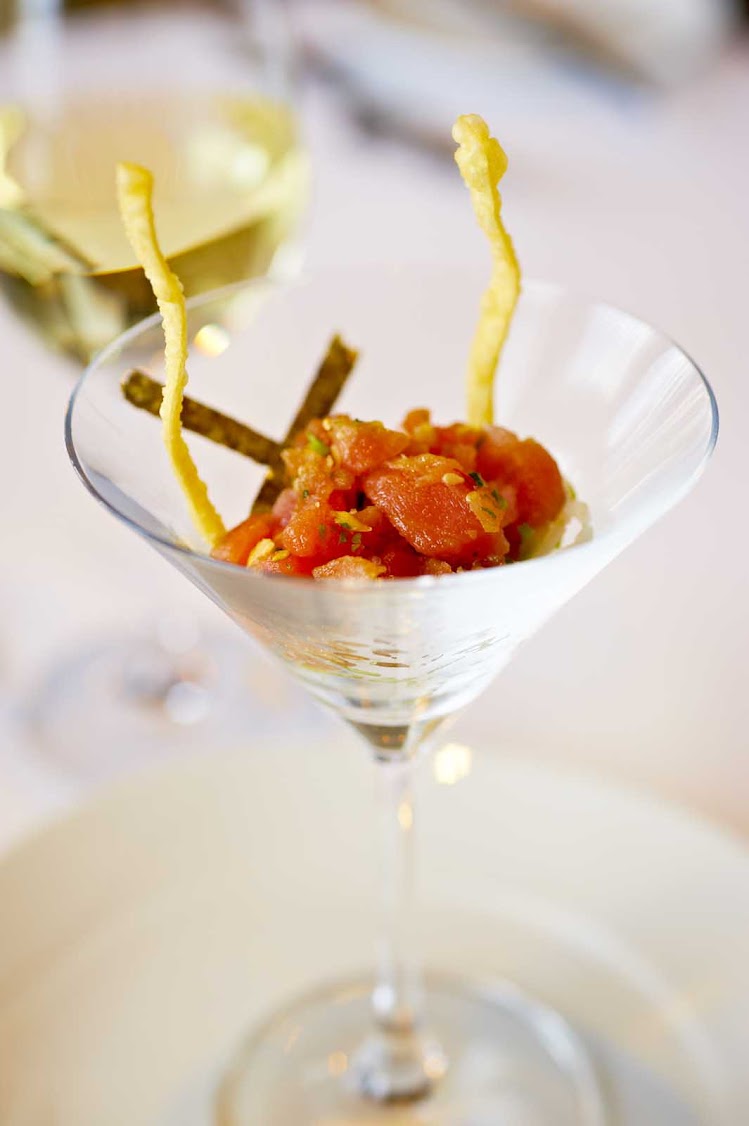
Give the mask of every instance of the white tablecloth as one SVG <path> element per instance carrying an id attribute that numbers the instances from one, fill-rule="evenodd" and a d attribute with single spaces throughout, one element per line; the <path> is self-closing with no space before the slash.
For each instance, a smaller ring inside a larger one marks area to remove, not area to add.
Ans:
<path id="1" fill-rule="evenodd" d="M 714 462 L 689 499 L 596 580 L 528 645 L 489 695 L 460 722 L 461 738 L 482 738 L 541 757 L 558 757 L 659 791 L 749 834 L 749 768 L 745 646 L 749 633 L 748 534 L 744 513 L 749 466 L 744 426 L 749 413 L 746 328 L 749 321 L 749 150 L 745 137 L 749 102 L 749 51 L 736 47 L 717 68 L 692 85 L 639 112 L 643 119 L 578 150 L 574 129 L 542 150 L 530 145 L 513 159 L 504 195 L 507 216 L 526 274 L 554 278 L 619 304 L 666 330 L 693 354 L 714 384 L 722 414 L 722 432 Z M 4 368 L 0 454 L 3 506 L 0 570 L 0 683 L 5 701 L 0 719 L 0 848 L 60 807 L 81 800 L 88 788 L 38 756 L 8 714 L 29 698 L 45 669 L 72 645 L 147 617 L 159 591 L 216 627 L 219 615 L 133 536 L 97 509 L 68 468 L 61 425 L 73 374 L 0 307 L 0 347 Z M 403 258 L 426 261 L 441 270 L 485 254 L 458 175 L 448 162 L 390 141 L 364 139 L 331 92 L 314 89 L 307 96 L 307 117 L 316 170 L 315 199 L 308 231 L 309 265 Z"/>

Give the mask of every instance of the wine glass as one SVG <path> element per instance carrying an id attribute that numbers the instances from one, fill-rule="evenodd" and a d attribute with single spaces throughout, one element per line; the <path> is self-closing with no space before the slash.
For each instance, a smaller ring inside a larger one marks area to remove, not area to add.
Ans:
<path id="1" fill-rule="evenodd" d="M 168 3 L 9 0 L 0 17 L 0 292 L 9 306 L 58 354 L 49 366 L 76 373 L 104 344 L 155 310 L 153 294 L 126 240 L 117 208 L 114 167 L 122 159 L 144 163 L 156 174 L 156 215 L 165 249 L 189 296 L 266 272 L 291 269 L 298 253 L 293 238 L 307 191 L 307 162 L 292 104 L 292 62 L 285 7 L 272 0 L 224 0 L 219 4 L 172 0 Z M 148 757 L 212 736 L 215 742 L 235 740 L 237 723 L 248 719 L 239 675 L 227 676 L 227 665 L 237 667 L 236 654 L 222 633 L 202 630 L 185 610 L 164 608 L 158 617 L 73 651 L 40 681 L 26 712 L 39 744 L 61 765 L 82 777 L 102 777 L 133 765 L 139 747 Z M 197 345 L 210 352 L 222 349 L 221 335 L 206 333 Z M 74 727 L 81 735 L 75 750 L 66 733 Z M 262 720 L 262 694 L 255 703 Z"/>
<path id="2" fill-rule="evenodd" d="M 189 296 L 268 271 L 293 231 L 306 196 L 307 163 L 290 103 L 291 65 L 282 7 L 269 0 L 228 0 L 216 5 L 177 0 L 167 4 L 109 1 L 101 4 L 13 4 L 14 19 L 0 42 L 0 289 L 13 308 L 52 346 L 83 363 L 117 335 L 155 310 L 155 300 L 124 234 L 117 207 L 113 169 L 118 160 L 132 160 L 152 169 L 158 186 L 154 205 L 165 251 Z"/>
<path id="3" fill-rule="evenodd" d="M 439 729 L 483 690 L 528 636 L 689 490 L 705 464 L 718 435 L 716 403 L 701 372 L 676 345 L 648 325 L 606 304 L 579 298 L 556 285 L 526 283 L 499 371 L 496 413 L 503 424 L 546 443 L 591 511 L 592 539 L 519 564 L 463 574 L 369 583 L 276 578 L 210 559 L 196 537 L 152 419 L 124 403 L 118 387 L 124 371 L 137 366 L 162 375 L 159 318 L 152 318 L 110 346 L 87 371 L 71 399 L 66 428 L 69 453 L 86 488 L 273 653 L 309 691 L 359 732 L 374 761 L 382 808 L 383 931 L 375 981 L 325 984 L 252 1032 L 221 1084 L 216 1103 L 217 1122 L 234 1126 L 298 1126 L 299 1122 L 472 1124 L 531 1123 L 535 1126 L 593 1126 L 608 1121 L 604 1080 L 578 1032 L 558 1014 L 508 986 L 477 985 L 455 965 L 447 976 L 423 978 L 413 940 L 413 771 Z M 479 281 L 458 271 L 402 266 L 320 272 L 289 286 L 255 283 L 199 298 L 188 306 L 190 341 L 208 325 L 221 325 L 230 346 L 218 358 L 190 352 L 191 393 L 275 436 L 283 434 L 308 376 L 334 327 L 362 354 L 340 407 L 359 417 L 395 422 L 411 407 L 428 405 L 440 421 L 460 417 L 465 349 L 473 326 Z M 244 516 L 262 471 L 222 448 L 197 437 L 190 442 L 215 501 L 229 523 Z"/>

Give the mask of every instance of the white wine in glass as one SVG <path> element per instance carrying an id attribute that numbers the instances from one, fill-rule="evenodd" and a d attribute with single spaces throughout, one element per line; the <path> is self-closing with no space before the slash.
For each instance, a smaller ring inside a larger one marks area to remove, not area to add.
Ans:
<path id="1" fill-rule="evenodd" d="M 11 104 L 0 108 L 0 135 L 7 139 L 0 185 L 0 285 L 7 300 L 53 345 L 85 361 L 113 337 L 154 310 L 152 293 L 125 240 L 115 203 L 113 169 L 122 156 L 153 169 L 160 187 L 156 211 L 166 250 L 189 296 L 268 271 L 278 250 L 293 231 L 304 197 L 304 163 L 292 114 L 285 104 L 257 97 L 172 95 L 155 101 L 144 95 L 124 104 L 110 94 L 98 100 L 77 99 L 64 106 L 54 127 Z"/>
<path id="2" fill-rule="evenodd" d="M 0 39 L 0 287 L 7 301 L 54 347 L 85 363 L 112 338 L 154 310 L 154 299 L 124 237 L 116 206 L 113 167 L 123 159 L 147 165 L 159 183 L 155 212 L 166 252 L 190 296 L 269 271 L 279 250 L 292 235 L 306 196 L 306 164 L 294 116 L 277 73 L 256 51 L 255 16 L 263 3 L 210 8 L 181 4 L 162 6 L 109 4 L 99 9 L 19 16 L 6 40 Z"/>

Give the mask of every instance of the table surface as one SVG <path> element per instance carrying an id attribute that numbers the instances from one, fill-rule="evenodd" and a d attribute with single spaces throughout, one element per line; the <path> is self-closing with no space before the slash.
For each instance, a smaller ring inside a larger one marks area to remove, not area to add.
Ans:
<path id="1" fill-rule="evenodd" d="M 749 477 L 746 439 L 737 433 L 749 410 L 745 344 L 749 282 L 749 146 L 745 143 L 749 106 L 749 51 L 739 44 L 692 85 L 653 101 L 633 129 L 631 120 L 578 145 L 574 128 L 541 150 L 531 144 L 513 160 L 504 195 L 507 219 L 527 275 L 550 277 L 618 304 L 663 328 L 695 356 L 715 387 L 722 415 L 721 437 L 713 463 L 690 497 L 588 587 L 524 648 L 488 698 L 476 704 L 459 725 L 461 739 L 486 739 L 542 759 L 558 758 L 676 799 L 739 833 L 749 834 L 748 708 L 743 676 L 749 609 L 745 558 L 749 537 L 741 503 Z M 4 513 L 0 559 L 0 692 L 7 721 L 0 739 L 0 848 L 88 794 L 89 785 L 64 774 L 33 752 L 15 720 L 19 701 L 30 701 L 45 669 L 82 640 L 112 633 L 148 616 L 157 596 L 188 608 L 211 628 L 222 628 L 217 612 L 122 527 L 103 516 L 73 477 L 62 442 L 62 419 L 73 375 L 0 307 L 0 334 L 5 369 L 0 450 Z M 445 270 L 484 254 L 461 184 L 449 161 L 389 139 L 364 137 L 332 90 L 314 86 L 306 94 L 305 109 L 317 183 L 307 233 L 307 261 L 312 265 L 411 259 Z"/>

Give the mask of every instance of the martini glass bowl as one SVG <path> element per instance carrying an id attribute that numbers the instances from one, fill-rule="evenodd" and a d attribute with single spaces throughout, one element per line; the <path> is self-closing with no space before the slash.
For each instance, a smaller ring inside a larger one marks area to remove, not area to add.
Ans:
<path id="1" fill-rule="evenodd" d="M 591 538 L 519 564 L 462 574 L 372 583 L 275 578 L 210 559 L 192 527 L 162 447 L 159 424 L 124 401 L 119 384 L 133 367 L 163 379 L 163 344 L 157 316 L 116 340 L 89 368 L 73 394 L 67 420 L 67 443 L 74 466 L 90 491 L 283 662 L 314 696 L 356 728 L 375 761 L 382 811 L 382 936 L 374 981 L 335 983 L 297 1001 L 249 1036 L 223 1081 L 216 1100 L 217 1121 L 235 1126 L 288 1126 L 378 1122 L 494 1126 L 594 1126 L 610 1121 L 597 1066 L 577 1032 L 558 1014 L 507 986 L 476 987 L 451 965 L 449 977 L 423 978 L 413 940 L 413 769 L 438 729 L 485 688 L 525 639 L 689 490 L 710 456 L 717 434 L 717 411 L 711 390 L 695 364 L 669 339 L 625 312 L 543 282 L 525 284 L 497 379 L 496 415 L 501 424 L 546 443 L 590 512 Z M 395 425 L 411 407 L 429 406 L 438 421 L 450 422 L 463 414 L 463 377 L 482 279 L 460 271 L 388 266 L 323 272 L 287 285 L 255 280 L 189 302 L 190 394 L 277 438 L 283 434 L 331 334 L 337 330 L 362 356 L 336 409 Z M 189 438 L 196 460 L 228 527 L 244 517 L 264 471 L 227 450 L 198 437 Z"/>

